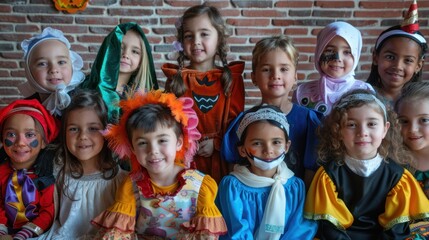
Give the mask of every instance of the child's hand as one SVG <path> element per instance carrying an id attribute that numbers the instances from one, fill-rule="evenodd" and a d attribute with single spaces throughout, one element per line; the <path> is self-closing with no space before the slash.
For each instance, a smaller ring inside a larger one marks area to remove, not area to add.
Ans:
<path id="1" fill-rule="evenodd" d="M 214 144 L 213 139 L 208 139 L 201 141 L 199 144 L 199 149 L 197 153 L 199 156 L 206 157 L 211 157 L 213 153 L 214 149 Z"/>
<path id="2" fill-rule="evenodd" d="M 0 236 L 0 240 L 11 240 L 14 238 L 10 235 L 2 235 L 4 236 Z"/>

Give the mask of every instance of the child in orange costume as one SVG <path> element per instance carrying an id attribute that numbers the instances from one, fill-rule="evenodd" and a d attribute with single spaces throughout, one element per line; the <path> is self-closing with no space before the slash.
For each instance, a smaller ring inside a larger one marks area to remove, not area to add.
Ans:
<path id="1" fill-rule="evenodd" d="M 200 135 L 196 128 L 198 121 L 195 113 L 192 109 L 193 101 L 189 98 L 177 98 L 172 94 L 151 91 L 146 94 L 136 93 L 132 99 L 126 100 L 120 102 L 123 114 L 118 125 L 114 125 L 106 134 L 110 147 L 122 158 L 131 159 L 131 172 L 117 192 L 115 203 L 92 222 L 102 227 L 99 233 L 104 239 L 134 239 L 138 238 L 163 239 L 217 239 L 219 235 L 226 233 L 226 224 L 221 214 L 214 203 L 217 191 L 217 184 L 211 177 L 196 170 L 190 168 L 193 156 L 196 151 L 196 145 Z"/>
<path id="2" fill-rule="evenodd" d="M 210 175 L 218 182 L 225 175 L 229 173 L 229 168 L 226 162 L 221 160 L 220 155 L 221 140 L 230 121 L 244 110 L 244 87 L 242 75 L 244 68 L 244 62 L 234 62 L 227 64 L 226 26 L 219 12 L 216 8 L 204 4 L 190 7 L 179 20 L 177 28 L 178 33 L 175 45 L 179 51 L 178 66 L 173 64 L 164 64 L 162 69 L 167 78 L 166 91 L 172 92 L 178 97 L 184 96 L 193 98 L 195 103 L 193 107 L 199 118 L 198 130 L 203 134 L 195 161 L 199 170 Z M 224 66 L 220 67 L 215 65 L 215 58 L 217 54 Z M 189 65 L 185 67 L 185 60 L 189 60 Z"/>

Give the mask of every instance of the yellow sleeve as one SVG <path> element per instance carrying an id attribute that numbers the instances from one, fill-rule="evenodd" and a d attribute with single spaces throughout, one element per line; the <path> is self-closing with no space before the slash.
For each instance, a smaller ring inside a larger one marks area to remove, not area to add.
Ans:
<path id="1" fill-rule="evenodd" d="M 136 200 L 134 194 L 134 190 L 132 181 L 128 175 L 124 180 L 121 186 L 117 190 L 115 197 L 115 201 L 113 205 L 92 220 L 92 223 L 101 227 L 109 229 L 115 228 L 120 230 L 124 232 L 134 232 L 136 215 Z"/>
<path id="2" fill-rule="evenodd" d="M 185 225 L 188 229 L 188 231 L 193 232 L 208 233 L 216 235 L 220 235 L 226 233 L 227 229 L 226 224 L 219 210 L 215 204 L 215 200 L 217 193 L 218 188 L 216 183 L 214 179 L 208 175 L 205 175 L 202 182 L 199 193 L 197 203 L 196 212 L 194 217 L 192 218 L 189 226 Z"/>
<path id="3" fill-rule="evenodd" d="M 379 223 L 387 230 L 391 228 L 396 224 L 410 221 L 423 219 L 429 217 L 429 201 L 418 183 L 410 172 L 405 169 L 403 175 L 397 184 L 389 193 L 386 199 L 385 212 L 379 216 Z"/>
<path id="4" fill-rule="evenodd" d="M 308 219 L 317 220 L 325 220 L 329 221 L 333 224 L 340 229 L 345 229 L 351 226 L 354 220 L 353 216 L 348 209 L 343 200 L 339 199 L 336 187 L 333 182 L 325 171 L 323 167 L 320 167 L 317 171 L 314 177 L 307 194 L 305 206 L 304 211 L 304 217 Z"/>

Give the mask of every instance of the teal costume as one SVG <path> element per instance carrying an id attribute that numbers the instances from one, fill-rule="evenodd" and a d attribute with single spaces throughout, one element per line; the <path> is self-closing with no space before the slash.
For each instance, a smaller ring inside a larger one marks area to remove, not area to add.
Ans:
<path id="1" fill-rule="evenodd" d="M 121 47 L 122 39 L 128 30 L 134 30 L 139 33 L 144 43 L 148 58 L 149 69 L 145 89 L 158 89 L 158 85 L 151 51 L 151 47 L 144 33 L 139 25 L 133 22 L 130 22 L 117 25 L 114 30 L 107 35 L 102 44 L 99 50 L 91 70 L 91 72 L 80 86 L 82 89 L 95 89 L 100 92 L 102 97 L 108 108 L 108 116 L 109 122 L 115 122 L 119 119 L 120 113 L 120 109 L 118 105 L 121 96 L 116 92 L 116 88 L 119 74 L 121 57 Z M 134 83 L 134 75 L 128 83 L 127 87 L 131 87 Z"/>

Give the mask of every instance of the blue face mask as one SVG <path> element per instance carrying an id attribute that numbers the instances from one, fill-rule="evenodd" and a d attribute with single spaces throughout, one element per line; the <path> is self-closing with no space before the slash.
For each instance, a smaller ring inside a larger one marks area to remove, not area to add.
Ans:
<path id="1" fill-rule="evenodd" d="M 260 169 L 266 171 L 266 170 L 270 170 L 278 166 L 284 160 L 285 156 L 286 153 L 284 151 L 277 157 L 273 159 L 270 159 L 270 161 L 260 159 L 250 154 L 246 151 L 247 156 L 253 160 L 255 166 Z"/>

